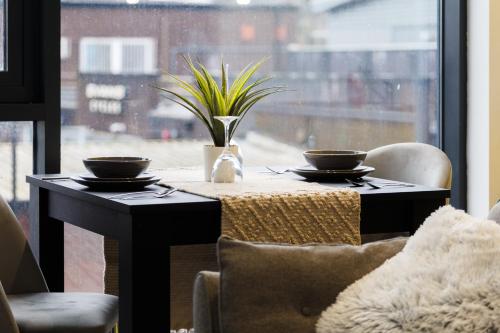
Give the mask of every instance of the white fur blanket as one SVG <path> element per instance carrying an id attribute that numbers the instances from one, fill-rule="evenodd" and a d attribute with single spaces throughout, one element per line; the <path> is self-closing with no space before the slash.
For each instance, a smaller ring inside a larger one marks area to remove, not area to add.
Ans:
<path id="1" fill-rule="evenodd" d="M 358 332 L 383 333 L 410 332 L 475 332 L 500 332 L 500 226 L 491 221 L 477 219 L 448 206 L 440 209 L 429 217 L 413 237 L 409 239 L 403 251 L 387 261 L 381 266 L 350 286 L 339 295 L 335 303 L 324 311 L 317 325 L 317 333 Z"/>

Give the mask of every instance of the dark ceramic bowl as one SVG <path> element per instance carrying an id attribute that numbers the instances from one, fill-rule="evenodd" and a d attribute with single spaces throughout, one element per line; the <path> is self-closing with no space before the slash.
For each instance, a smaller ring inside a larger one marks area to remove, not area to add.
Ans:
<path id="1" fill-rule="evenodd" d="M 86 169 L 96 176 L 102 178 L 133 178 L 145 171 L 148 167 L 151 161 L 150 159 L 138 157 L 94 157 L 82 160 L 86 168 Z"/>
<path id="2" fill-rule="evenodd" d="M 344 170 L 353 169 L 362 164 L 365 158 L 367 153 L 362 151 L 342 150 L 310 150 L 303 153 L 306 161 L 319 170 Z"/>

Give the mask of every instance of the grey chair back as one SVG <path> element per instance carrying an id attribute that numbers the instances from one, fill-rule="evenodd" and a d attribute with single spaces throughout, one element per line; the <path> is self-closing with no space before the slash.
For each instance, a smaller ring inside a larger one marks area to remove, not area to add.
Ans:
<path id="1" fill-rule="evenodd" d="M 499 201 L 492 207 L 488 215 L 487 219 L 490 220 L 494 221 L 498 224 L 500 224 L 500 201 Z"/>
<path id="2" fill-rule="evenodd" d="M 445 188 L 450 188 L 452 171 L 451 163 L 446 154 L 436 147 L 427 144 L 419 143 L 398 143 L 377 148 L 368 152 L 364 165 L 375 167 L 376 170 L 370 176 L 434 187 Z"/>
<path id="3" fill-rule="evenodd" d="M 7 296 L 4 291 L 1 282 L 0 285 L 0 332 L 5 333 L 19 333 L 19 329 L 16 323 L 12 312 L 9 305 Z"/>
<path id="4" fill-rule="evenodd" d="M 46 284 L 40 269 L 27 241 L 20 224 L 4 198 L 0 196 L 0 281 L 6 294 L 12 294 L 36 292 L 44 292 L 48 291 Z"/>

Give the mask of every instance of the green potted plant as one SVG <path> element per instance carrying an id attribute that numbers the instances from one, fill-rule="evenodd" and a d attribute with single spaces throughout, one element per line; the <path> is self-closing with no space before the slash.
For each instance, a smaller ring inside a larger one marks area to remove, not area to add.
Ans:
<path id="1" fill-rule="evenodd" d="M 248 64 L 230 84 L 228 77 L 228 66 L 221 60 L 221 78 L 219 82 L 212 76 L 204 65 L 198 62 L 194 62 L 188 57 L 183 57 L 192 75 L 194 83 L 190 83 L 181 79 L 177 76 L 167 73 L 177 87 L 187 95 L 169 89 L 154 87 L 166 93 L 164 97 L 181 106 L 193 114 L 206 126 L 213 141 L 213 145 L 204 146 L 205 166 L 205 180 L 210 181 L 211 172 L 214 162 L 221 153 L 225 144 L 223 124 L 213 118 L 217 116 L 239 116 L 239 120 L 233 123 L 229 130 L 229 142 L 241 121 L 257 102 L 270 95 L 283 91 L 283 87 L 276 86 L 266 87 L 261 86 L 272 79 L 269 75 L 251 82 L 249 81 L 267 59 L 263 59 L 255 63 Z M 233 153 L 237 156 L 239 151 L 237 146 L 230 146 Z"/>

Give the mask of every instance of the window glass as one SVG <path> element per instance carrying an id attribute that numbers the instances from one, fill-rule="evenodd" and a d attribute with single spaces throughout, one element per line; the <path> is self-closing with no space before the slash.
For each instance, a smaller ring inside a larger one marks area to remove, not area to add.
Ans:
<path id="1" fill-rule="evenodd" d="M 112 73 L 112 40 L 106 39 L 83 39 L 81 45 L 81 61 L 80 72 L 85 73 Z"/>
<path id="2" fill-rule="evenodd" d="M 69 38 L 65 37 L 61 37 L 60 44 L 60 46 L 61 60 L 65 60 L 71 57 L 71 41 Z"/>
<path id="3" fill-rule="evenodd" d="M 189 55 L 203 63 L 212 71 L 218 71 L 221 57 L 229 64 L 231 80 L 248 63 L 269 56 L 269 60 L 256 77 L 269 74 L 274 76 L 274 84 L 285 85 L 290 91 L 265 99 L 250 111 L 235 138 L 244 151 L 246 165 L 301 163 L 297 153 L 306 148 L 369 149 L 382 145 L 403 141 L 418 141 L 436 144 L 438 139 L 437 93 L 438 81 L 437 40 L 437 0 L 304 1 L 284 0 L 269 2 L 254 0 L 244 2 L 228 0 L 155 1 L 147 0 L 131 3 L 124 0 L 62 0 L 62 29 L 65 60 L 62 67 L 63 119 L 68 128 L 63 145 L 86 144 L 76 151 L 79 157 L 106 154 L 141 154 L 153 156 L 157 167 L 202 164 L 201 144 L 210 140 L 208 133 L 201 123 L 175 104 L 161 97 L 151 86 L 156 85 L 172 88 L 174 84 L 162 73 L 169 72 L 189 80 L 181 55 Z M 184 158 L 170 158 L 169 150 L 179 148 L 185 153 Z M 125 90 L 125 96 L 116 99 L 106 94 L 110 90 Z M 69 51 L 69 40 L 79 50 Z M 94 93 L 89 95 L 89 87 L 94 87 Z M 270 147 L 281 147 L 276 153 Z"/>
<path id="4" fill-rule="evenodd" d="M 7 22 L 6 18 L 7 14 L 6 11 L 5 0 L 0 0 L 0 71 L 2 71 L 6 70 L 6 53 L 7 47 L 6 30 L 6 22 Z"/>
<path id="5" fill-rule="evenodd" d="M 437 144 L 439 136 L 438 95 L 439 80 L 438 55 L 438 0 L 133 0 L 62 0 L 62 36 L 72 41 L 73 49 L 62 63 L 62 169 L 66 172 L 83 172 L 81 159 L 90 156 L 118 155 L 129 156 L 138 155 L 153 158 L 151 169 L 203 165 L 202 145 L 210 142 L 208 131 L 190 113 L 164 98 L 150 86 L 175 87 L 166 72 L 191 80 L 182 56 L 187 55 L 203 64 L 220 79 L 219 71 L 221 58 L 228 64 L 230 81 L 247 63 L 270 57 L 255 78 L 273 75 L 273 85 L 285 85 L 289 91 L 261 100 L 246 116 L 234 138 L 242 149 L 245 165 L 304 165 L 301 151 L 310 148 L 347 149 L 367 150 L 390 143 L 413 141 Z"/>
<path id="6" fill-rule="evenodd" d="M 10 205 L 22 225 L 25 232 L 28 237 L 30 233 L 28 219 L 29 187 L 25 180 L 26 175 L 33 173 L 33 151 L 32 122 L 0 122 L 0 160 L 0 190 L 0 194 Z"/>

